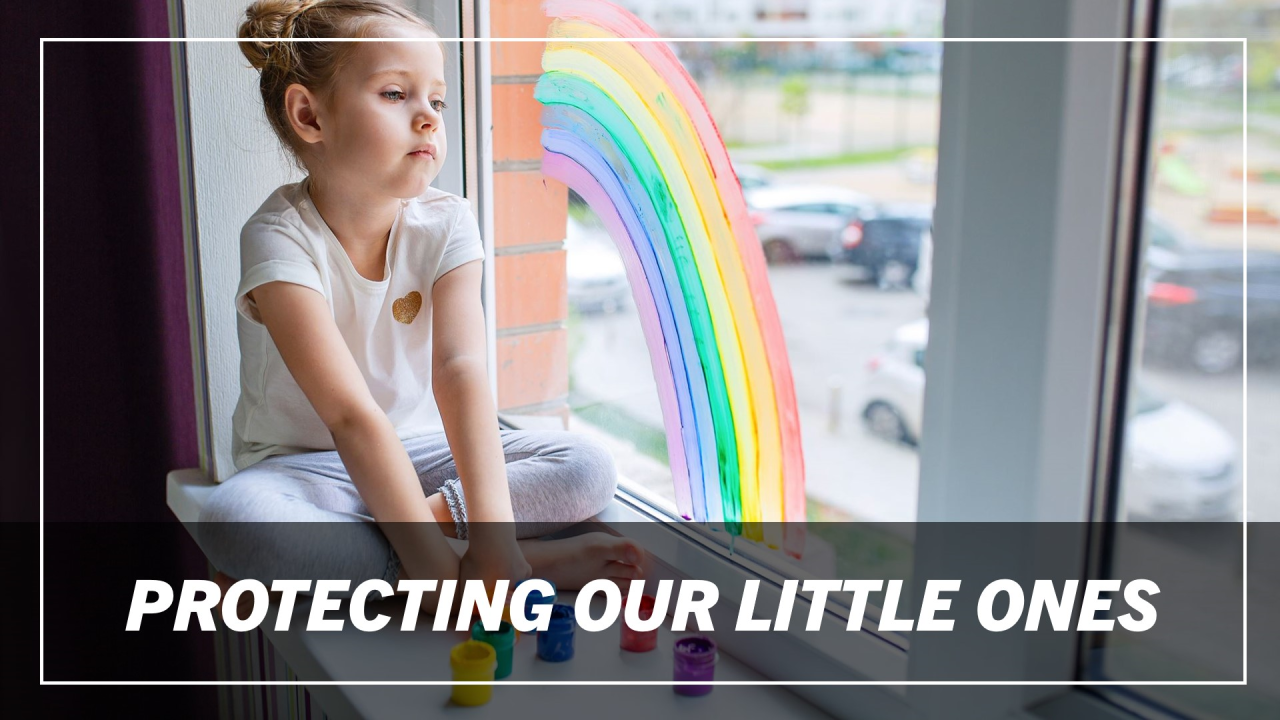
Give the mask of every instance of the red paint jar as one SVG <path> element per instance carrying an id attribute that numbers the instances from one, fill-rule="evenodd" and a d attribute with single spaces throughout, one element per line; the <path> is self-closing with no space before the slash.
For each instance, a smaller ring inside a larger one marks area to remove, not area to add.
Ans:
<path id="1" fill-rule="evenodd" d="M 654 650 L 657 644 L 658 628 L 647 631 L 640 631 L 632 629 L 626 622 L 624 613 L 624 619 L 621 629 L 621 649 L 632 652 L 646 652 Z M 646 594 L 642 596 L 638 615 L 641 620 L 649 620 L 652 616 L 656 601 L 654 596 Z"/>

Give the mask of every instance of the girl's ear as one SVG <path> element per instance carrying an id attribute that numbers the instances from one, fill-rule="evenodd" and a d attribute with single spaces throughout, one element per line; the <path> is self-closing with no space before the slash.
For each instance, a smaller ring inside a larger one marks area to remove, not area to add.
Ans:
<path id="1" fill-rule="evenodd" d="M 309 144 L 321 141 L 323 133 L 320 124 L 320 110 L 318 99 L 309 89 L 295 82 L 286 89 L 284 98 L 285 114 L 294 130 L 301 139 Z"/>

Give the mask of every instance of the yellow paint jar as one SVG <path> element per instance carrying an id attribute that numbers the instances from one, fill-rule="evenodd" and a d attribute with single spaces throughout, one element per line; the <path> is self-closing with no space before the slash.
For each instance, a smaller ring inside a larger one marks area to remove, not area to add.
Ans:
<path id="1" fill-rule="evenodd" d="M 453 647 L 450 656 L 453 681 L 493 681 L 497 664 L 496 653 L 491 645 L 478 641 L 468 640 Z M 492 685 L 453 685 L 452 700 L 455 704 L 466 706 L 476 706 L 486 704 L 492 697 Z"/>

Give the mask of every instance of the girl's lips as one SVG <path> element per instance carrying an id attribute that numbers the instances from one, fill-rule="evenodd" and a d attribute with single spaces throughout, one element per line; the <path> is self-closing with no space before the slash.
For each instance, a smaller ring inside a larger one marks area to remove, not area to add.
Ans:
<path id="1" fill-rule="evenodd" d="M 428 151 L 420 151 L 416 152 L 410 153 L 411 156 L 424 159 L 429 158 L 434 160 L 435 155 Z"/>

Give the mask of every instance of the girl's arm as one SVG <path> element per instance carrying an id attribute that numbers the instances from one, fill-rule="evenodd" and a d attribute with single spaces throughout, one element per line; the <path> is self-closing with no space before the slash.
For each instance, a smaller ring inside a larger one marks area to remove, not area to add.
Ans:
<path id="1" fill-rule="evenodd" d="M 450 546 L 429 507 L 414 468 L 389 419 L 373 399 L 359 369 L 339 331 L 324 296 L 312 289 L 283 281 L 263 284 L 252 291 L 260 315 L 289 371 L 331 433 L 339 455 L 366 505 L 395 549 L 408 576 L 418 579 L 457 579 L 459 570 L 459 556 Z"/>
<path id="2" fill-rule="evenodd" d="M 494 551 L 481 561 L 495 573 L 519 573 L 525 566 L 517 548 L 513 513 L 495 405 L 488 383 L 485 323 L 481 301 L 482 263 L 473 260 L 451 270 L 435 282 L 432 291 L 433 335 L 432 380 L 433 390 L 466 499 L 470 547 L 482 546 Z M 509 563 L 510 567 L 500 568 L 493 564 Z"/>

